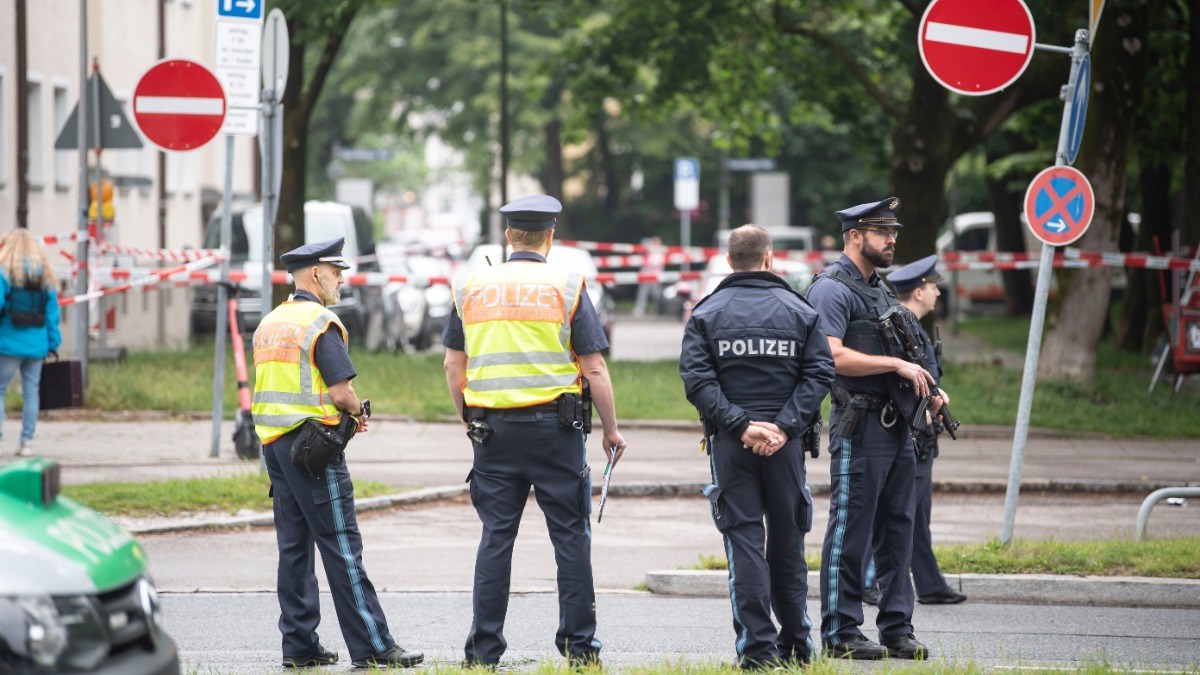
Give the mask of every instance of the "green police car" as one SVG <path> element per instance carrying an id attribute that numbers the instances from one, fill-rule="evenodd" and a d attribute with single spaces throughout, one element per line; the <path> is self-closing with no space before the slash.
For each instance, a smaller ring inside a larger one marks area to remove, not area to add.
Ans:
<path id="1" fill-rule="evenodd" d="M 161 628 L 157 592 L 149 577 L 145 553 L 135 540 L 115 522 L 59 494 L 60 467 L 50 459 L 34 458 L 0 467 L 0 673 L 64 673 L 179 674 L 180 667 L 176 646 Z"/>

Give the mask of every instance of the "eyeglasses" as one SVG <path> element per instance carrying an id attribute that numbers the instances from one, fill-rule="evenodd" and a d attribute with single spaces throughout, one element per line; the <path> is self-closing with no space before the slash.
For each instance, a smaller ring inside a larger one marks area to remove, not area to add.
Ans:
<path id="1" fill-rule="evenodd" d="M 891 238 L 894 241 L 898 241 L 900 234 L 895 228 L 867 228 L 856 228 L 861 231 L 874 233 L 885 239 Z"/>

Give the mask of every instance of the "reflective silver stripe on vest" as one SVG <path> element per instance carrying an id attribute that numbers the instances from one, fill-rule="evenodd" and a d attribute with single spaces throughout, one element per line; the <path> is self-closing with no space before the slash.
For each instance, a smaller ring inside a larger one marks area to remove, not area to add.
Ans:
<path id="1" fill-rule="evenodd" d="M 467 369 L 472 369 L 490 366 L 510 365 L 557 364 L 568 364 L 573 362 L 573 355 L 569 352 L 513 352 L 486 354 L 468 357 Z"/>
<path id="2" fill-rule="evenodd" d="M 288 405 L 300 405 L 320 407 L 321 405 L 322 396 L 310 393 L 302 393 L 298 394 L 294 393 L 269 391 L 260 391 L 255 394 L 255 399 L 262 403 L 268 403 Z"/>
<path id="3" fill-rule="evenodd" d="M 255 413 L 254 417 L 254 421 L 257 426 L 269 427 L 286 429 L 293 428 L 298 426 L 308 419 L 319 419 L 310 415 L 302 414 L 295 414 L 287 415 L 283 414 L 269 415 Z"/>
<path id="4" fill-rule="evenodd" d="M 315 341 L 323 331 L 331 325 L 337 325 L 333 318 L 326 315 L 333 313 L 325 309 L 308 327 L 302 339 L 301 356 L 299 366 L 299 372 L 301 395 L 309 397 L 300 403 L 305 404 L 313 397 L 312 384 L 312 373 L 313 361 L 311 351 L 315 346 Z M 319 393 L 314 405 L 321 406 Z"/>
<path id="5" fill-rule="evenodd" d="M 470 382 L 467 388 L 477 392 L 481 392 L 514 389 L 526 389 L 542 387 L 561 387 L 577 385 L 579 374 L 569 374 L 567 375 L 555 375 L 489 378 Z"/>
<path id="6" fill-rule="evenodd" d="M 582 275 L 577 272 L 571 272 L 567 275 L 565 292 L 573 294 L 578 286 L 578 302 L 582 302 L 586 300 L 590 303 L 590 298 L 585 298 L 586 293 L 580 284 Z M 565 307 L 565 302 L 566 298 L 564 298 L 564 315 L 563 324 L 560 330 L 559 341 L 565 351 L 568 348 L 571 331 L 571 325 L 572 315 L 571 308 Z"/>

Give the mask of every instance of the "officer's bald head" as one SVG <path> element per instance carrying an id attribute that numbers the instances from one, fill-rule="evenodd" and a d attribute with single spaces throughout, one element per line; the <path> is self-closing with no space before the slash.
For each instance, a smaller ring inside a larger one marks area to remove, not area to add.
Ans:
<path id="1" fill-rule="evenodd" d="M 733 230 L 730 234 L 728 242 L 728 260 L 732 269 L 739 272 L 744 271 L 757 271 L 763 269 L 764 259 L 772 247 L 770 237 L 764 229 L 754 224 L 746 224 Z"/>

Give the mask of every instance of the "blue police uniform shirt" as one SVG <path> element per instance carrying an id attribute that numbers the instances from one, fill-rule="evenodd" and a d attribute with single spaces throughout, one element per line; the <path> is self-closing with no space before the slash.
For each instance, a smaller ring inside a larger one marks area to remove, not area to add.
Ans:
<path id="1" fill-rule="evenodd" d="M 571 339 L 572 351 L 577 355 L 586 355 L 603 351 L 609 347 L 609 343 L 597 316 L 595 309 L 587 296 L 585 287 L 581 293 L 581 297 L 571 321 Z M 448 316 L 442 334 L 442 345 L 450 349 L 465 351 L 465 335 L 461 319 L 455 305 Z M 546 263 L 546 258 L 537 253 L 529 251 L 515 251 L 509 256 L 509 261 L 531 261 L 537 263 Z"/>
<path id="2" fill-rule="evenodd" d="M 313 357 L 318 369 L 327 385 L 332 385 L 347 380 L 353 379 L 357 374 L 349 356 L 346 345 L 342 340 L 340 332 L 336 330 L 325 330 L 317 339 L 313 351 Z M 317 297 L 307 291 L 297 290 L 293 295 L 293 300 L 318 302 Z"/>
<path id="3" fill-rule="evenodd" d="M 702 414 L 723 431 L 740 436 L 750 420 L 773 422 L 792 438 L 798 438 L 828 392 L 834 377 L 834 360 L 816 311 L 780 278 L 769 272 L 736 272 L 725 279 L 717 289 L 695 307 L 685 329 L 679 368 L 688 398 Z"/>
<path id="4" fill-rule="evenodd" d="M 818 276 L 808 291 L 808 299 L 820 316 L 825 335 L 844 341 L 851 315 L 872 313 L 866 301 L 839 280 Z M 889 395 L 884 374 L 861 377 L 849 377 L 838 374 L 835 381 L 849 392 L 885 397 Z M 843 253 L 835 264 L 841 266 L 856 280 L 864 280 L 863 275 L 851 259 Z M 881 287 L 882 279 L 875 271 L 868 283 L 873 287 Z"/>

